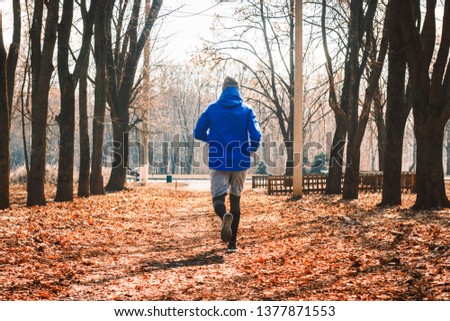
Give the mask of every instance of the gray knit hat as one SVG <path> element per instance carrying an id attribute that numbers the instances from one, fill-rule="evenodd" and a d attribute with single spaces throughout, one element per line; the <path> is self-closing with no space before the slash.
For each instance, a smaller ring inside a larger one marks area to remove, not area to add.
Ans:
<path id="1" fill-rule="evenodd" d="M 235 87 L 239 88 L 239 84 L 234 78 L 227 76 L 224 81 L 223 83 L 222 90 L 224 90 L 229 87 Z"/>

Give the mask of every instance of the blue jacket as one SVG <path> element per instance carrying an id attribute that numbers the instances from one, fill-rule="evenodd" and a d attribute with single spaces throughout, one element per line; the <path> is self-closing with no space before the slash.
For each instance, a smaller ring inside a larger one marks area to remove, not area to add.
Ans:
<path id="1" fill-rule="evenodd" d="M 250 168 L 250 153 L 255 151 L 259 148 L 261 136 L 260 128 L 253 109 L 243 104 L 243 100 L 237 87 L 228 87 L 222 93 L 218 101 L 209 105 L 200 117 L 194 130 L 194 137 L 205 142 L 209 143 L 209 168 L 218 170 L 229 171 L 241 171 Z"/>

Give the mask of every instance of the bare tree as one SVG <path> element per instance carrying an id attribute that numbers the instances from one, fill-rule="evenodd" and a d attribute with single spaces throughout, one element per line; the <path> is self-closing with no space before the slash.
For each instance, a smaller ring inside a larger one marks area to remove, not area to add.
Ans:
<path id="1" fill-rule="evenodd" d="M 343 159 L 343 152 L 345 144 L 345 136 L 348 135 L 346 167 L 343 194 L 344 199 L 353 199 L 358 197 L 360 158 L 360 148 L 369 116 L 372 103 L 379 87 L 379 81 L 387 49 L 387 41 L 383 35 L 377 57 L 377 49 L 373 34 L 373 23 L 378 4 L 376 0 L 368 1 L 367 6 L 361 1 L 351 1 L 348 5 L 350 12 L 348 23 L 347 37 L 345 43 L 345 67 L 341 98 L 338 102 L 333 62 L 328 49 L 326 17 L 327 3 L 323 0 L 321 22 L 323 45 L 326 58 L 326 65 L 330 88 L 329 98 L 330 106 L 335 115 L 336 129 L 331 149 L 329 173 L 327 179 L 327 194 L 333 194 L 340 193 Z M 370 69 L 362 109 L 359 109 L 359 98 L 363 72 L 369 60 L 371 60 Z"/>
<path id="2" fill-rule="evenodd" d="M 15 75 L 19 52 L 20 44 L 21 27 L 20 6 L 19 0 L 12 1 L 14 18 L 13 40 L 9 48 L 8 54 L 5 48 L 3 37 L 3 31 L 2 12 L 0 12 L 0 136 L 4 138 L 0 142 L 0 209 L 8 208 L 10 204 L 9 192 L 10 170 L 10 131 L 11 125 L 12 103 L 14 87 Z"/>
<path id="3" fill-rule="evenodd" d="M 48 98 L 49 94 L 51 78 L 54 70 L 53 59 L 58 23 L 58 19 L 59 1 L 53 1 L 45 2 L 42 0 L 34 0 L 33 24 L 30 33 L 31 46 L 32 86 L 32 144 L 30 174 L 27 183 L 27 206 L 40 205 L 46 205 L 45 192 L 44 192 L 47 137 Z M 47 8 L 43 41 L 41 44 L 41 37 L 43 25 L 44 11 L 44 4 Z"/>
<path id="4" fill-rule="evenodd" d="M 94 55 L 96 68 L 95 85 L 95 101 L 93 123 L 93 140 L 90 185 L 90 192 L 94 195 L 100 195 L 105 193 L 103 176 L 102 172 L 103 152 L 104 130 L 107 90 L 108 86 L 107 79 L 107 55 L 106 57 L 107 44 L 111 38 L 109 27 L 112 19 L 113 1 L 99 0 L 95 20 L 95 46 Z"/>
<path id="5" fill-rule="evenodd" d="M 407 103 L 406 88 L 406 58 L 403 43 L 403 39 L 400 27 L 400 15 L 403 9 L 401 4 L 397 1 L 389 1 L 391 26 L 389 32 L 389 56 L 387 92 L 386 123 L 386 149 L 383 169 L 384 173 L 382 199 L 381 205 L 386 206 L 397 205 L 401 204 L 401 176 L 403 149 L 403 139 L 407 118 L 411 109 L 411 105 Z"/>
<path id="6" fill-rule="evenodd" d="M 0 142 L 0 209 L 8 208 L 10 205 L 9 185 L 10 175 L 10 111 L 8 95 L 7 68 L 7 53 L 4 45 L 3 36 L 3 31 L 2 12 L 0 12 L 0 132 L 3 138 Z"/>
<path id="7" fill-rule="evenodd" d="M 338 99 L 338 87 L 335 78 L 341 72 L 342 66 L 336 67 L 336 61 L 339 61 L 339 54 L 345 53 L 346 61 L 348 54 L 345 48 L 347 44 L 342 38 L 341 33 L 346 32 L 339 27 L 340 26 L 348 23 L 349 18 L 345 15 L 346 11 L 342 6 L 342 2 L 339 2 L 338 10 L 331 6 L 324 0 L 321 1 L 322 8 L 320 25 L 321 29 L 321 37 L 326 60 L 325 68 L 327 72 L 329 87 L 329 107 L 333 110 L 335 121 L 335 130 L 330 152 L 329 165 L 329 171 L 327 177 L 326 190 L 326 194 L 341 194 L 341 183 L 343 171 L 343 161 L 346 135 L 347 131 L 346 114 L 348 110 L 347 104 L 344 104 L 341 96 L 341 103 Z M 329 35 L 332 33 L 337 33 L 335 42 L 339 50 L 333 60 L 329 48 Z M 349 78 L 345 77 L 343 88 L 348 88 L 348 84 Z M 331 23 L 327 13 L 329 8 L 332 13 Z"/>
<path id="8" fill-rule="evenodd" d="M 94 20 L 94 16 L 97 4 L 97 0 L 91 0 L 89 12 L 82 15 L 86 20 L 85 24 L 86 28 L 83 32 L 83 37 L 79 55 L 76 61 L 73 72 L 70 72 L 69 52 L 70 50 L 70 36 L 73 23 L 74 1 L 70 0 L 64 0 L 63 5 L 62 18 L 59 26 L 58 39 L 58 70 L 61 95 L 61 106 L 60 113 L 57 117 L 60 132 L 59 155 L 58 180 L 55 202 L 73 201 L 73 195 L 74 147 L 75 117 L 75 90 L 88 55 L 90 50 L 90 44 Z M 81 0 L 82 11 L 86 11 L 86 5 L 85 0 Z"/>
<path id="9" fill-rule="evenodd" d="M 437 39 L 436 30 L 436 0 L 427 0 L 425 16 L 421 32 L 421 2 L 414 0 L 400 0 L 401 11 L 399 16 L 400 22 L 399 26 L 401 30 L 409 74 L 409 82 L 411 87 L 414 122 L 414 127 L 417 143 L 417 197 L 414 209 L 424 209 L 450 207 L 450 203 L 445 192 L 443 164 L 442 166 L 444 132 L 445 126 L 450 116 L 450 71 L 448 67 L 450 42 L 450 1 L 445 1 L 443 13 L 442 30 L 435 60 L 431 69 Z"/>
<path id="10" fill-rule="evenodd" d="M 7 54 L 3 38 L 3 30 L 2 13 L 0 10 L 0 136 L 4 138 L 0 140 L 0 209 L 8 208 L 10 204 L 9 192 L 10 170 L 10 131 L 11 125 L 12 103 L 14 87 L 15 74 L 19 52 L 20 42 L 21 27 L 20 8 L 20 4 L 19 0 L 13 0 L 13 7 L 14 21 L 13 40 Z"/>
<path id="11" fill-rule="evenodd" d="M 351 12 L 349 28 L 348 57 L 347 66 L 349 81 L 349 86 L 346 93 L 344 86 L 343 99 L 348 104 L 347 121 L 348 138 L 345 176 L 343 190 L 343 199 L 354 199 L 358 198 L 359 175 L 360 169 L 360 149 L 374 96 L 377 88 L 387 50 L 387 36 L 383 34 L 377 59 L 373 63 L 366 90 L 363 104 L 361 112 L 359 112 L 359 91 L 362 73 L 365 67 L 371 48 L 374 44 L 371 42 L 373 29 L 373 21 L 377 7 L 378 1 L 374 0 L 368 1 L 365 15 L 363 9 L 363 3 L 360 1 L 352 1 L 350 6 Z M 363 51 L 361 62 L 359 59 L 361 48 Z M 365 36 L 365 45 L 362 46 L 364 34 Z"/>
<path id="12" fill-rule="evenodd" d="M 448 122 L 446 128 L 446 151 L 447 155 L 446 162 L 446 175 L 450 175 L 450 122 Z"/>
<path id="13" fill-rule="evenodd" d="M 125 189 L 126 177 L 126 171 L 128 167 L 129 143 L 130 121 L 129 112 L 129 108 L 135 81 L 136 71 L 140 57 L 144 48 L 163 2 L 162 0 L 153 0 L 149 14 L 146 19 L 143 30 L 138 35 L 138 26 L 139 14 L 141 6 L 141 0 L 134 0 L 131 11 L 131 17 L 123 35 L 122 31 L 124 20 L 123 19 L 125 14 L 128 1 L 119 1 L 119 17 L 116 26 L 115 42 L 113 43 L 111 38 L 107 44 L 107 58 L 108 64 L 107 68 L 108 80 L 108 102 L 111 108 L 111 116 L 113 127 L 113 141 L 114 153 L 113 167 L 110 178 L 106 187 L 107 191 L 119 191 Z"/>
<path id="14" fill-rule="evenodd" d="M 384 171 L 386 144 L 387 144 L 386 131 L 385 115 L 384 108 L 386 104 L 382 97 L 383 97 L 380 86 L 378 86 L 374 95 L 373 108 L 373 117 L 377 130 L 378 152 L 378 167 L 379 171 Z"/>
<path id="15" fill-rule="evenodd" d="M 88 93 L 87 86 L 88 82 L 89 56 L 88 56 L 84 65 L 80 73 L 79 86 L 79 120 L 80 162 L 78 186 L 78 197 L 89 197 L 90 191 L 90 141 L 88 127 Z"/>

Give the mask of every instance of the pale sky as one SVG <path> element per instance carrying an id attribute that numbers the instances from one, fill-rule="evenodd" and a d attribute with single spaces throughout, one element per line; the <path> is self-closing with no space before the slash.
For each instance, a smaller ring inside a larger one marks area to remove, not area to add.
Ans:
<path id="1" fill-rule="evenodd" d="M 207 38 L 211 35 L 210 28 L 214 20 L 214 16 L 218 14 L 225 19 L 232 17 L 235 4 L 231 3 L 219 3 L 215 0 L 164 0 L 163 6 L 159 15 L 164 15 L 173 10 L 182 6 L 178 11 L 171 14 L 165 19 L 162 31 L 166 35 L 171 35 L 170 43 L 166 52 L 170 59 L 177 60 L 188 59 L 193 52 L 201 45 L 200 37 Z"/>
<path id="2" fill-rule="evenodd" d="M 0 10 L 2 14 L 3 20 L 3 33 L 5 46 L 8 48 L 10 43 L 11 43 L 12 39 L 13 20 L 11 6 L 11 1 L 4 0 L 0 0 Z"/>
<path id="3" fill-rule="evenodd" d="M 164 0 L 160 13 L 161 17 L 178 8 L 178 12 L 173 12 L 164 19 L 164 23 L 161 30 L 164 36 L 171 36 L 169 44 L 166 50 L 166 54 L 170 60 L 180 60 L 189 59 L 190 55 L 201 45 L 200 37 L 204 37 L 208 38 L 210 34 L 210 28 L 214 20 L 214 16 L 218 14 L 222 17 L 232 17 L 235 3 L 220 3 L 216 0 Z M 12 22 L 11 1 L 4 0 L 0 0 L 0 10 L 4 13 L 3 18 L 4 39 L 6 44 L 9 45 L 12 35 Z"/>

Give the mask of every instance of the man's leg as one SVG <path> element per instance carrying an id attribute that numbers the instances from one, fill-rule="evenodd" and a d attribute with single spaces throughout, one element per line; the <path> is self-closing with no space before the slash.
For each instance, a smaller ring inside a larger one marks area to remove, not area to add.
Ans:
<path id="1" fill-rule="evenodd" d="M 233 216 L 233 221 L 231 226 L 232 234 L 229 246 L 229 250 L 233 251 L 236 250 L 236 243 L 241 210 L 240 209 L 240 196 L 243 190 L 247 171 L 233 172 L 230 182 L 230 211 Z"/>
<path id="2" fill-rule="evenodd" d="M 221 237 L 224 242 L 229 242 L 232 237 L 232 231 L 231 227 L 233 219 L 232 214 L 226 212 L 225 199 L 227 193 L 229 180 L 230 176 L 230 172 L 211 170 L 211 190 L 213 205 L 215 212 L 222 220 Z"/>
<path id="3" fill-rule="evenodd" d="M 235 196 L 237 195 L 230 194 L 230 211 L 233 216 L 233 221 L 231 227 L 232 233 L 232 237 L 230 241 L 236 243 L 237 234 L 240 218 L 240 196 Z"/>
<path id="4" fill-rule="evenodd" d="M 225 172 L 216 170 L 211 170 L 210 176 L 211 178 L 211 191 L 213 206 L 215 213 L 222 219 L 226 211 L 225 199 L 227 194 L 228 188 L 228 178 Z"/>
<path id="5" fill-rule="evenodd" d="M 218 196 L 214 197 L 213 197 L 212 201 L 213 203 L 213 207 L 216 214 L 222 219 L 226 212 L 226 209 L 225 200 L 227 193 Z"/>

